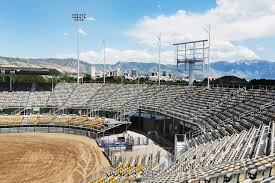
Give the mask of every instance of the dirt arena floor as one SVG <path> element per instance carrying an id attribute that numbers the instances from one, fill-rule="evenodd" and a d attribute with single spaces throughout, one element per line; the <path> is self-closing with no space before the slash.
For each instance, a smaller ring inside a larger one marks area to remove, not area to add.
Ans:
<path id="1" fill-rule="evenodd" d="M 110 165 L 108 161 L 102 153 L 94 140 L 85 137 L 73 135 L 59 134 L 35 133 L 23 133 L 19 134 L 0 134 L 0 182 L 3 183 L 66 183 L 80 182 L 94 173 L 108 169 Z"/>

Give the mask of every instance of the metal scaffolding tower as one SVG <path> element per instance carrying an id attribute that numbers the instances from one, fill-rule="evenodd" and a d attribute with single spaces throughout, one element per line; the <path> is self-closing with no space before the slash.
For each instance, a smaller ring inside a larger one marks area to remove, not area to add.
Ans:
<path id="1" fill-rule="evenodd" d="M 187 72 L 188 69 L 189 77 L 189 86 L 192 86 L 194 79 L 194 70 L 204 70 L 205 61 L 206 61 L 208 57 L 209 47 L 208 40 L 199 40 L 197 41 L 193 41 L 180 43 L 172 44 L 177 47 L 176 48 L 177 69 L 180 64 L 184 64 L 184 68 Z"/>

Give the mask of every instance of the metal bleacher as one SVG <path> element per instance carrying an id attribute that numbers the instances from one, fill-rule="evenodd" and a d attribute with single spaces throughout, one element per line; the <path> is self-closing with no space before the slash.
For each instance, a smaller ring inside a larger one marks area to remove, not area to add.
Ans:
<path id="1" fill-rule="evenodd" d="M 52 107 L 62 107 L 65 103 L 66 101 L 75 89 L 77 85 L 76 83 L 59 83 L 61 84 L 56 85 L 54 90 L 49 97 L 47 102 L 47 106 Z"/>
<path id="2" fill-rule="evenodd" d="M 91 97 L 91 96 L 95 95 L 95 94 L 102 86 L 102 84 L 94 83 L 85 83 L 79 86 L 74 90 L 72 94 L 68 99 L 64 105 L 68 108 L 81 108 L 85 107 L 87 103 Z"/>
<path id="3" fill-rule="evenodd" d="M 22 113 L 22 109 L 43 108 L 68 109 L 89 109 L 95 111 L 106 111 L 118 113 L 114 117 L 122 121 L 140 110 L 153 111 L 188 122 L 191 121 L 203 128 L 190 132 L 190 137 L 185 134 L 183 149 L 177 149 L 175 160 L 170 166 L 156 174 L 144 175 L 144 182 L 242 182 L 249 179 L 258 182 L 272 180 L 275 176 L 275 90 L 262 89 L 231 88 L 215 87 L 190 87 L 177 85 L 113 84 L 84 83 L 78 86 L 74 83 L 58 83 L 52 91 L 47 91 L 31 89 L 27 91 L 0 91 L 0 106 L 1 110 L 10 109 L 14 110 L 14 115 L 0 115 L 0 125 L 17 125 L 21 126 L 33 124 L 40 125 L 70 126 L 80 128 L 85 128 L 97 132 L 110 129 L 110 123 L 103 118 L 76 115 L 38 114 L 16 115 Z M 125 176 L 120 172 L 126 168 L 122 165 L 115 177 L 107 177 L 108 180 L 113 180 L 117 177 L 124 181 Z M 127 166 L 128 172 L 135 172 L 132 166 Z M 143 175 L 142 168 L 135 175 Z M 134 178 L 127 175 L 126 180 Z"/>
<path id="4" fill-rule="evenodd" d="M 151 178 L 151 182 L 237 182 L 241 182 L 248 180 L 258 182 L 266 180 L 272 180 L 275 175 L 275 155 L 273 150 L 274 146 L 274 131 L 275 123 L 274 121 L 267 125 L 263 125 L 258 128 L 254 127 L 252 129 L 218 139 L 209 141 L 198 145 L 192 146 L 189 150 L 178 155 L 175 163 Z"/>

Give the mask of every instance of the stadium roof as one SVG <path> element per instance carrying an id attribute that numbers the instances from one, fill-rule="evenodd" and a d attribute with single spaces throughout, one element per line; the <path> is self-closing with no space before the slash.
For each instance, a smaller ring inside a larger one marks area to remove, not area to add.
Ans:
<path id="1" fill-rule="evenodd" d="M 8 74 L 25 75 L 49 75 L 54 76 L 61 75 L 62 73 L 55 69 L 45 68 L 36 68 L 18 67 L 2 67 L 0 66 L 1 75 L 2 74 Z"/>

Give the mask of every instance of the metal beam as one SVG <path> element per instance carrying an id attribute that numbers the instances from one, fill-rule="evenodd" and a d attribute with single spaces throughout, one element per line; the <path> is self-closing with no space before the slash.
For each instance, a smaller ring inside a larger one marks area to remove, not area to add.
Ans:
<path id="1" fill-rule="evenodd" d="M 194 43 L 203 42 L 207 42 L 208 41 L 206 38 L 205 40 L 201 40 L 193 41 L 178 43 L 174 43 L 173 45 L 180 45 Z"/>

